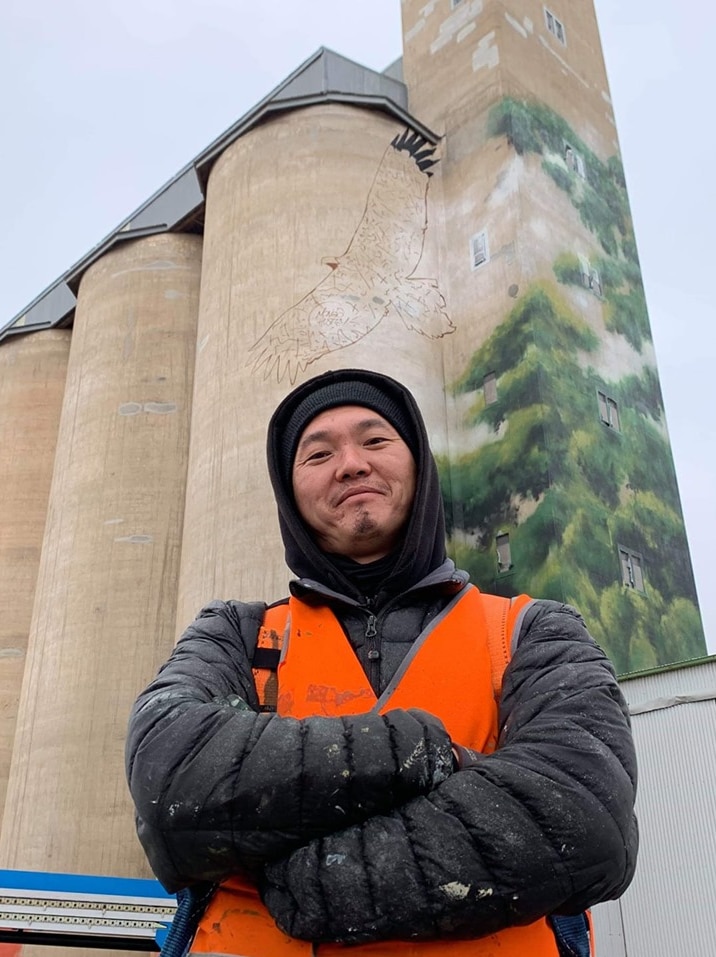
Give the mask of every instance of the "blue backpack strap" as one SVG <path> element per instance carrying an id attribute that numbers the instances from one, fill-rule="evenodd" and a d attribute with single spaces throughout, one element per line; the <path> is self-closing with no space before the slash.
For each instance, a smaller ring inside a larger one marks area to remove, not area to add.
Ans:
<path id="1" fill-rule="evenodd" d="M 560 957 L 591 957 L 589 923 L 585 912 L 575 916 L 563 916 L 553 915 L 547 918 L 556 938 Z"/>
<path id="2" fill-rule="evenodd" d="M 218 885 L 204 883 L 180 890 L 177 894 L 177 908 L 167 933 L 163 941 L 157 940 L 161 945 L 160 957 L 184 957 L 188 952 L 208 903 Z"/>

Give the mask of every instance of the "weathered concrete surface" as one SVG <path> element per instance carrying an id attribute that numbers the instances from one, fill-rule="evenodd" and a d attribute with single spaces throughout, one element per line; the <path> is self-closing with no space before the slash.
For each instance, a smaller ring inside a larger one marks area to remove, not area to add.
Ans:
<path id="1" fill-rule="evenodd" d="M 129 876 L 149 874 L 134 833 L 133 814 L 124 778 L 123 746 L 130 703 L 171 649 L 185 484 L 189 415 L 202 243 L 194 236 L 162 235 L 123 245 L 104 257 L 87 272 L 80 287 L 35 604 L 0 846 L 2 867 Z"/>
<path id="2" fill-rule="evenodd" d="M 50 330 L 11 338 L 0 347 L 0 473 L 2 480 L 0 499 L 0 809 L 4 803 L 21 688 L 52 475 L 56 443 L 64 392 L 71 333 L 67 330 Z"/>

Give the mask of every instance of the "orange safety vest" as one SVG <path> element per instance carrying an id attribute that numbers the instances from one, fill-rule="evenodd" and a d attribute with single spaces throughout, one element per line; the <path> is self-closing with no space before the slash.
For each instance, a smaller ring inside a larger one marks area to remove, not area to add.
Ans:
<path id="1" fill-rule="evenodd" d="M 493 752 L 497 739 L 497 705 L 504 670 L 509 660 L 511 639 L 520 613 L 530 599 L 525 594 L 512 600 L 481 594 L 475 586 L 466 586 L 415 641 L 392 681 L 378 700 L 338 620 L 329 608 L 311 606 L 295 599 L 267 610 L 257 647 L 277 647 L 285 630 L 286 636 L 278 671 L 277 711 L 280 715 L 301 718 L 315 715 L 336 716 L 401 708 L 420 708 L 440 717 L 453 742 L 484 753 Z M 251 957 L 345 957 L 348 953 L 361 957 L 521 957 L 559 957 L 554 935 L 544 918 L 527 926 L 509 928 L 496 934 L 472 940 L 388 941 L 354 946 L 326 943 L 317 944 L 289 937 L 279 930 L 253 886 L 236 877 L 222 883 L 209 904 L 189 953 Z M 255 671 L 260 701 L 276 692 L 275 677 L 260 669 Z"/>

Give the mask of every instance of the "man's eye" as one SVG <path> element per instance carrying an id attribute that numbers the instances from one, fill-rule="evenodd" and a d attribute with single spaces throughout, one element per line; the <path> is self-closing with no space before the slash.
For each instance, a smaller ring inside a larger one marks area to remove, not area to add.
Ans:
<path id="1" fill-rule="evenodd" d="M 381 444 L 387 441 L 387 437 L 381 436 L 375 436 L 366 440 L 365 445 L 372 445 Z"/>
<path id="2" fill-rule="evenodd" d="M 325 450 L 319 450 L 312 453 L 308 456 L 306 460 L 307 462 L 314 461 L 319 461 L 329 455 L 329 452 Z"/>

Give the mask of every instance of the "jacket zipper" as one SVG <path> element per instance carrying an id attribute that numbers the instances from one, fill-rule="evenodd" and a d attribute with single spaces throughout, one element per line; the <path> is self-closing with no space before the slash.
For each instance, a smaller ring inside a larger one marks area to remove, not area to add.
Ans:
<path id="1" fill-rule="evenodd" d="M 371 611 L 368 605 L 369 612 L 365 630 L 365 635 L 368 645 L 367 655 L 369 672 L 368 676 L 372 687 L 378 690 L 380 683 L 380 652 L 376 644 L 375 640 L 378 635 L 377 628 L 377 616 Z"/>

